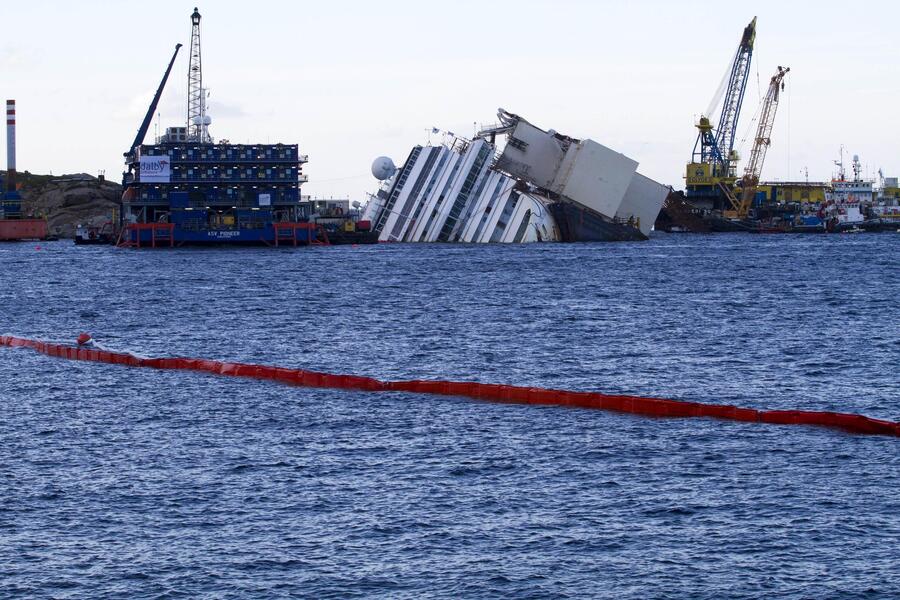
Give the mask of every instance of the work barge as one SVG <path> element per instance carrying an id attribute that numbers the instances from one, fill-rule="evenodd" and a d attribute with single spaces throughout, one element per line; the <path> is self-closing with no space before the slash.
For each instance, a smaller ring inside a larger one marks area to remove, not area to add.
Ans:
<path id="1" fill-rule="evenodd" d="M 227 139 L 213 140 L 209 130 L 212 120 L 207 110 L 208 93 L 202 81 L 200 34 L 201 15 L 196 7 L 191 15 L 192 30 L 188 76 L 187 120 L 184 126 L 169 127 L 151 144 L 143 143 L 181 46 L 177 45 L 160 84 L 132 143 L 125 153 L 121 223 L 118 245 L 128 247 L 172 247 L 187 244 L 300 245 L 328 243 L 327 232 L 302 210 L 301 184 L 308 180 L 302 169 L 309 157 L 301 153 L 297 144 L 232 144 Z"/>

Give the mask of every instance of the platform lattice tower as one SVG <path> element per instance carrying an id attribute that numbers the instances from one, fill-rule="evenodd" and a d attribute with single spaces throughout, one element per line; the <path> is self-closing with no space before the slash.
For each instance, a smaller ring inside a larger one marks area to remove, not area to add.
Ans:
<path id="1" fill-rule="evenodd" d="M 201 16 L 196 6 L 191 16 L 192 27 L 188 79 L 188 102 L 187 125 L 189 137 L 202 143 L 208 141 L 207 127 L 204 121 L 205 112 L 204 91 L 202 85 L 202 75 L 200 29 Z"/>

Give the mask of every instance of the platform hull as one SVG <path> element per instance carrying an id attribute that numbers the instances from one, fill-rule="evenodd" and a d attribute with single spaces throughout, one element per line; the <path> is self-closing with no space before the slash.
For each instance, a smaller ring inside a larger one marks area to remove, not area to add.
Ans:
<path id="1" fill-rule="evenodd" d="M 282 246 L 307 245 L 318 242 L 316 231 L 312 229 L 297 228 L 296 230 L 276 232 L 276 228 L 271 225 L 265 227 L 250 229 L 223 229 L 189 230 L 173 227 L 171 233 L 161 228 L 154 230 L 150 228 L 126 228 L 119 245 L 136 247 L 164 247 L 190 245 L 249 245 Z"/>
<path id="2" fill-rule="evenodd" d="M 5 220 L 0 220 L 0 241 L 33 240 L 40 240 L 48 237 L 48 228 L 46 220 L 42 219 L 7 219 Z"/>
<path id="3" fill-rule="evenodd" d="M 329 244 L 335 245 L 375 244 L 378 243 L 378 233 L 369 231 L 356 231 L 350 232 L 340 230 L 336 231 L 327 231 Z"/>

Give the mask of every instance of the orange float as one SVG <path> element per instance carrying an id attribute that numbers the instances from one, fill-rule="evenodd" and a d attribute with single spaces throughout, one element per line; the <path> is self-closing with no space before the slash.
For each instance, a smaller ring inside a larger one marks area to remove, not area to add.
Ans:
<path id="1" fill-rule="evenodd" d="M 326 373 L 270 366 L 178 357 L 172 358 L 140 358 L 131 354 L 98 350 L 83 346 L 91 337 L 84 333 L 78 337 L 78 347 L 10 336 L 0 336 L 0 346 L 30 348 L 51 357 L 166 370 L 190 370 L 226 376 L 275 381 L 291 385 L 366 391 L 398 391 L 449 396 L 458 396 L 493 402 L 553 405 L 602 410 L 655 417 L 678 418 L 697 417 L 746 422 L 756 422 L 783 425 L 805 425 L 831 427 L 858 434 L 883 435 L 900 437 L 900 423 L 870 418 L 862 415 L 821 411 L 775 410 L 766 411 L 738 407 L 654 398 L 503 385 L 433 380 L 383 381 L 367 377 Z"/>

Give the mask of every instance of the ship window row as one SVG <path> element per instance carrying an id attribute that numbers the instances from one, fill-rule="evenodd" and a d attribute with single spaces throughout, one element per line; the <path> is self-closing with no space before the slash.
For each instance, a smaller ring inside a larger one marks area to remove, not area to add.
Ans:
<path id="1" fill-rule="evenodd" d="M 457 228 L 456 233 L 452 235 L 452 241 L 459 241 L 464 232 L 465 226 L 483 195 L 487 184 L 492 175 L 488 168 L 481 177 L 478 186 L 471 195 L 471 200 L 467 201 L 466 212 L 458 221 L 464 226 Z"/>
<path id="2" fill-rule="evenodd" d="M 225 185 L 208 185 L 213 181 L 201 186 L 193 185 L 163 184 L 165 183 L 155 184 L 148 183 L 138 185 L 141 192 L 148 191 L 160 192 L 177 191 L 206 190 L 231 189 L 229 190 L 250 189 L 254 190 L 277 189 L 299 189 L 299 185 L 295 183 L 284 183 L 279 185 L 278 183 L 255 185 L 249 186 L 245 184 Z"/>
<path id="3" fill-rule="evenodd" d="M 397 200 L 422 149 L 422 146 L 415 146 L 403 167 L 383 208 L 376 227 L 376 231 L 381 231 L 390 215 Z"/>
<path id="4" fill-rule="evenodd" d="M 500 241 L 517 204 L 519 196 L 518 192 L 513 192 L 508 198 L 494 231 L 489 241 L 492 243 L 496 243 Z"/>
<path id="5" fill-rule="evenodd" d="M 428 219 L 419 239 L 420 242 L 426 240 L 445 198 L 448 191 L 451 186 L 456 180 L 456 175 L 460 167 L 464 161 L 464 157 L 456 156 L 455 162 L 443 188 L 435 203 L 434 209 Z"/>
<path id="6" fill-rule="evenodd" d="M 405 224 L 415 202 L 418 201 L 421 190 L 428 178 L 430 172 L 439 152 L 438 148 L 433 147 L 428 149 L 426 160 L 415 183 L 408 196 L 405 204 L 401 210 L 395 223 L 391 235 L 392 239 L 397 239 Z"/>
<path id="7" fill-rule="evenodd" d="M 452 154 L 440 147 L 441 157 L 434 171 L 431 179 L 420 201 L 416 205 L 415 211 L 411 218 L 411 222 L 410 229 L 414 229 L 414 226 L 418 219 L 423 208 L 428 202 L 432 196 L 436 184 L 440 176 L 443 172 L 445 166 L 448 159 Z M 407 231 L 405 237 L 410 235 L 412 231 Z"/>
<path id="8" fill-rule="evenodd" d="M 485 208 L 481 219 L 472 238 L 472 239 L 476 241 L 480 239 L 483 230 L 489 219 L 495 203 L 501 193 L 501 189 L 506 185 L 509 180 L 502 176 L 498 181 Z"/>
<path id="9" fill-rule="evenodd" d="M 213 204 L 226 204 L 239 207 L 258 207 L 260 193 L 267 194 L 272 205 L 298 203 L 300 199 L 300 193 L 298 189 L 257 189 L 235 188 L 221 188 L 201 192 L 189 191 L 189 207 L 202 207 Z M 151 189 L 144 189 L 139 196 L 140 201 L 147 202 L 169 202 L 169 191 L 183 191 L 177 190 Z"/>
<path id="10" fill-rule="evenodd" d="M 437 241 L 442 242 L 448 241 L 463 209 L 467 206 L 470 194 L 484 167 L 490 152 L 487 145 L 483 145 L 480 149 L 459 193 L 437 238 Z"/>
<path id="11" fill-rule="evenodd" d="M 153 147 L 142 149 L 142 155 L 153 156 L 167 155 L 174 159 L 192 160 L 297 160 L 299 156 L 297 147 L 234 147 L 230 146 L 222 147 L 215 146 L 205 147 L 188 147 L 176 146 L 171 148 Z"/>
<path id="12" fill-rule="evenodd" d="M 217 179 L 221 178 L 228 179 L 295 179 L 299 173 L 299 169 L 295 167 L 289 168 L 265 167 L 230 168 L 210 167 L 205 168 L 199 167 L 185 167 L 173 166 L 171 176 L 175 179 Z"/>

